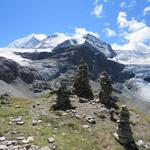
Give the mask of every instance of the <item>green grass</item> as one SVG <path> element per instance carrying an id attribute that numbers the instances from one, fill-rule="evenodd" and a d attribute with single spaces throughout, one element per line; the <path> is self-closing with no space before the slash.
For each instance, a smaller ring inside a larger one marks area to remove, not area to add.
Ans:
<path id="1" fill-rule="evenodd" d="M 58 150 L 124 150 L 124 148 L 114 139 L 113 134 L 113 130 L 114 132 L 113 126 L 100 126 L 102 125 L 97 126 L 93 126 L 91 125 L 89 129 L 84 129 L 83 130 L 82 125 L 86 123 L 85 120 L 81 120 L 74 117 L 69 116 L 70 114 L 66 116 L 62 116 L 58 119 L 53 118 L 53 115 L 49 111 L 47 116 L 39 116 L 38 120 L 39 119 L 43 120 L 41 121 L 43 122 L 35 126 L 32 126 L 32 120 L 36 114 L 31 113 L 32 105 L 38 103 L 46 103 L 48 104 L 53 97 L 53 95 L 50 95 L 50 96 L 35 100 L 35 101 L 31 100 L 13 97 L 8 105 L 2 105 L 0 108 L 0 136 L 1 136 L 10 131 L 15 130 L 17 131 L 17 134 L 11 136 L 11 139 L 16 139 L 16 137 L 20 134 L 24 134 L 25 137 L 32 136 L 36 137 L 33 143 L 39 146 L 47 146 L 48 144 L 47 139 L 52 136 L 55 140 L 56 145 L 57 143 Z M 17 124 L 12 125 L 8 125 L 8 121 L 10 116 L 23 116 L 23 120 L 25 121 L 25 124 L 21 126 L 15 125 Z M 149 117 L 142 113 L 137 112 L 135 113 L 139 113 L 140 117 L 141 115 L 148 121 L 149 121 Z M 98 118 L 105 118 L 105 114 L 101 113 L 97 115 L 100 117 Z M 20 108 L 15 108 L 16 105 L 20 105 Z M 48 123 L 52 125 L 48 128 Z M 60 123 L 63 122 L 63 124 Z"/>

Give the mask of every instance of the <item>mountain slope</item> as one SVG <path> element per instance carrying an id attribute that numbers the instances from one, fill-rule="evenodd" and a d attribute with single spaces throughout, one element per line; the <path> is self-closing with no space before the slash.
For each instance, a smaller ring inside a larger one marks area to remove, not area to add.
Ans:
<path id="1" fill-rule="evenodd" d="M 50 52 L 55 48 L 58 46 L 61 47 L 66 47 L 74 45 L 79 45 L 87 42 L 91 44 L 94 47 L 101 52 L 105 54 L 105 56 L 111 58 L 115 56 L 116 56 L 116 54 L 112 49 L 110 45 L 102 41 L 96 37 L 90 34 L 84 34 L 79 36 L 75 35 L 70 36 L 62 33 L 57 33 L 57 34 L 50 36 L 45 35 L 41 34 L 32 34 L 26 37 L 15 41 L 11 43 L 8 47 L 11 48 L 24 49 L 23 51 L 25 52 L 25 49 L 31 49 L 35 49 L 40 52 L 41 51 L 45 51 L 43 50 Z M 14 51 L 16 51 L 15 49 Z"/>
<path id="2" fill-rule="evenodd" d="M 95 80 L 99 77 L 100 71 L 101 73 L 104 69 L 105 70 L 111 75 L 113 81 L 124 81 L 127 77 L 128 79 L 128 73 L 122 73 L 123 68 L 124 70 L 124 65 L 118 63 L 108 59 L 107 58 L 104 53 L 100 51 L 92 44 L 88 42 L 78 45 L 74 45 L 66 47 L 61 46 L 61 44 L 54 48 L 52 52 L 44 52 L 24 53 L 15 53 L 26 59 L 31 59 L 29 60 L 33 62 L 31 64 L 30 62 L 30 67 L 36 68 L 37 72 L 39 72 L 38 77 L 42 78 L 42 80 L 50 80 L 58 78 L 65 78 L 72 79 L 74 75 L 74 71 L 75 71 L 77 66 L 79 63 L 81 58 L 84 58 L 89 67 L 90 77 L 91 79 Z"/>
<path id="3" fill-rule="evenodd" d="M 32 34 L 28 36 L 17 40 L 8 45 L 9 48 L 36 48 L 37 45 L 42 41 L 47 38 L 47 35 L 43 34 Z"/>

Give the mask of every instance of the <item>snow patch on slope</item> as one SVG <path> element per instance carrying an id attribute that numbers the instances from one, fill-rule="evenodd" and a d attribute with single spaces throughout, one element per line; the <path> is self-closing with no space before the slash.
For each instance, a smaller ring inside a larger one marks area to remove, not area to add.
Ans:
<path id="1" fill-rule="evenodd" d="M 9 48 L 32 48 L 33 47 L 42 41 L 47 38 L 47 35 L 43 34 L 33 34 L 35 33 L 32 34 L 28 36 L 17 40 L 8 45 Z"/>
<path id="2" fill-rule="evenodd" d="M 32 34 L 28 36 L 17 40 L 8 45 L 8 47 L 6 48 L 1 49 L 0 54 L 1 52 L 0 56 L 2 56 L 6 58 L 12 59 L 18 62 L 22 65 L 24 65 L 24 62 L 28 62 L 28 60 L 24 60 L 21 56 L 16 55 L 15 52 L 19 52 L 21 53 L 26 52 L 30 53 L 35 52 L 52 52 L 53 49 L 57 47 L 57 48 L 68 47 L 74 45 L 78 45 L 82 44 L 86 42 L 93 46 L 93 47 L 97 49 L 97 51 L 104 53 L 106 57 L 111 58 L 115 55 L 115 53 L 112 49 L 111 46 L 106 43 L 102 41 L 98 38 L 99 36 L 98 34 L 87 30 L 83 28 L 78 28 L 74 31 L 76 32 L 72 35 L 70 35 L 62 33 L 55 33 L 55 34 L 50 36 L 43 34 Z"/>
<path id="3" fill-rule="evenodd" d="M 22 58 L 21 56 L 17 55 L 14 53 L 14 49 L 4 48 L 0 48 L 0 56 L 3 57 L 8 58 L 6 59 L 11 59 L 15 61 L 21 65 L 25 66 L 29 64 L 30 61 L 27 59 Z"/>

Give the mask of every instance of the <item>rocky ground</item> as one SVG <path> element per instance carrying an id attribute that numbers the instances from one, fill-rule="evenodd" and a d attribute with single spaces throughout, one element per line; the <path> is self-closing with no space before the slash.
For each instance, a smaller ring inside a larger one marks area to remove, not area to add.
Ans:
<path id="1" fill-rule="evenodd" d="M 113 134 L 116 130 L 117 123 L 115 121 L 111 121 L 110 116 L 110 110 L 106 108 L 95 100 L 91 102 L 79 103 L 79 98 L 75 96 L 70 97 L 72 105 L 75 109 L 63 111 L 58 111 L 52 112 L 49 110 L 51 105 L 52 100 L 55 99 L 55 95 L 47 94 L 37 99 L 26 99 L 13 97 L 9 97 L 5 102 L 0 105 L 0 150 L 37 150 L 35 149 L 44 150 L 49 150 L 53 149 L 62 150 L 124 150 L 125 148 L 116 141 Z M 150 117 L 132 108 L 132 106 L 128 106 L 130 110 L 131 117 L 130 118 L 130 124 L 134 134 L 134 138 L 136 142 L 140 145 L 140 150 L 146 149 L 150 149 Z M 120 109 L 115 112 L 114 118 L 117 120 Z M 118 103 L 119 107 L 122 103 Z"/>

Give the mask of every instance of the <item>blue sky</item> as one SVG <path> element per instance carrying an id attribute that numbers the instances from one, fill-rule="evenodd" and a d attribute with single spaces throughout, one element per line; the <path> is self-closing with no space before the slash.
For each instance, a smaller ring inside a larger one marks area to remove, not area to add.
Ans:
<path id="1" fill-rule="evenodd" d="M 70 34 L 73 34 L 77 28 L 80 29 L 84 29 L 99 34 L 100 39 L 111 44 L 115 49 L 122 49 L 124 50 L 129 49 L 146 50 L 150 50 L 150 0 L 0 0 L 0 47 L 6 46 L 11 42 L 17 39 L 28 35 L 32 33 L 42 33 L 50 35 L 56 32 L 62 32 Z"/>

